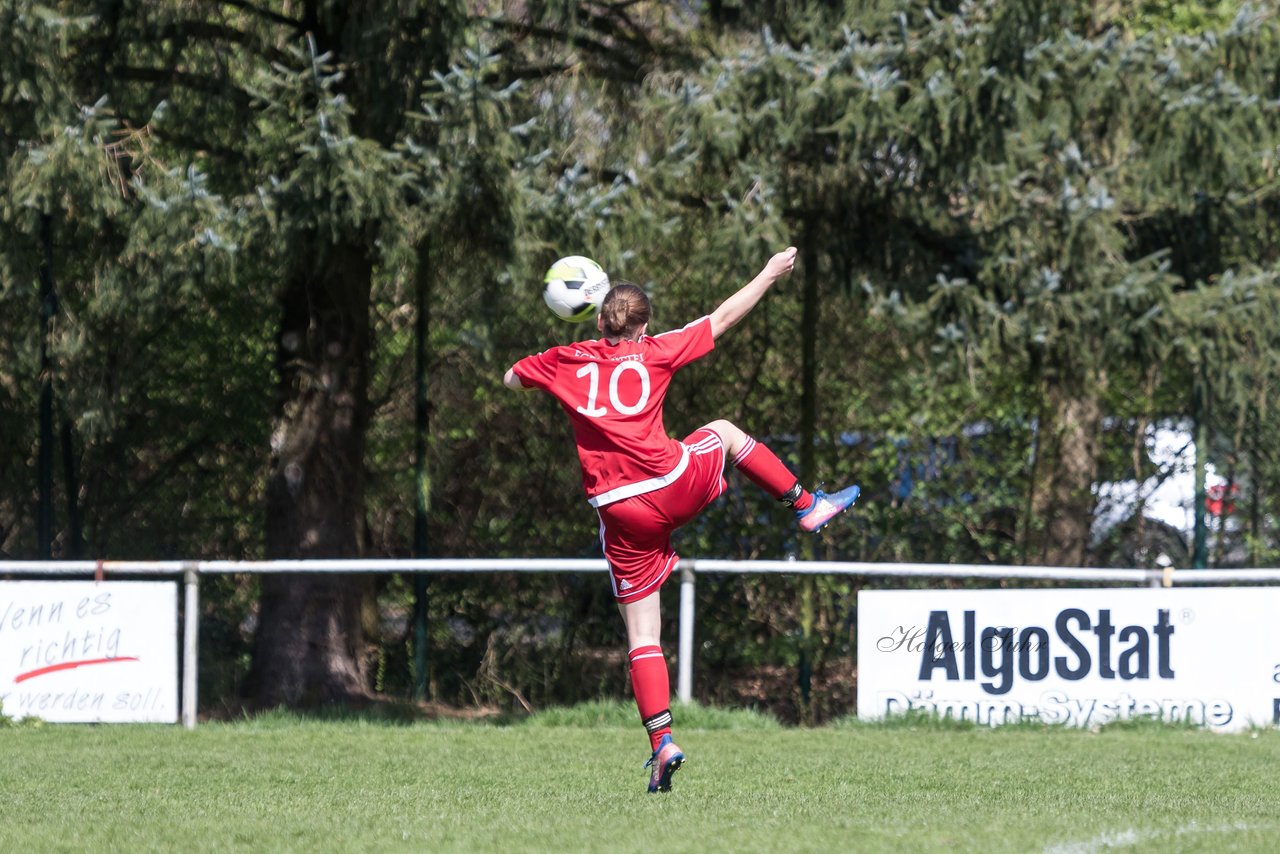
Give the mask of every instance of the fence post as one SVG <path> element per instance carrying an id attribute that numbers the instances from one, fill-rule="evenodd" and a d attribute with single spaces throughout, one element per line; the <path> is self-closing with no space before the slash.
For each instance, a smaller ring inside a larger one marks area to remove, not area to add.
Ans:
<path id="1" fill-rule="evenodd" d="M 695 601 L 695 573 L 693 560 L 681 558 L 679 562 L 681 578 L 679 625 L 677 697 L 681 703 L 689 703 L 692 699 L 692 680 L 694 645 Z"/>
<path id="2" fill-rule="evenodd" d="M 193 561 L 184 565 L 183 572 L 184 594 L 184 609 L 182 691 L 181 714 L 183 726 L 190 731 L 196 727 L 197 708 L 197 678 L 199 603 L 199 583 L 198 564 Z"/>

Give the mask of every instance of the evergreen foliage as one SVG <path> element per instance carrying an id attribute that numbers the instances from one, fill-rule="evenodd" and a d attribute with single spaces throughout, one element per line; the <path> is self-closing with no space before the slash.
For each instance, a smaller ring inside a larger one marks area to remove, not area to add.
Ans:
<path id="1" fill-rule="evenodd" d="M 108 557 L 409 555 L 414 545 L 415 322 L 421 299 L 427 318 L 428 542 L 432 555 L 596 555 L 596 519 L 581 503 L 567 424 L 551 402 L 505 394 L 500 375 L 516 358 L 589 331 L 554 321 L 537 300 L 541 272 L 555 256 L 583 252 L 654 295 L 654 329 L 673 328 L 711 310 L 781 245 L 801 247 L 800 269 L 670 391 L 667 428 L 677 436 L 724 416 L 770 444 L 810 480 L 863 483 L 860 511 L 814 544 L 798 540 L 781 510 L 732 474 L 728 497 L 679 536 L 683 554 L 727 557 L 812 556 L 872 560 L 1150 564 L 1191 560 L 1192 541 L 1132 512 L 1111 531 L 1099 529 L 1099 484 L 1158 475 L 1147 448 L 1153 424 L 1197 424 L 1200 454 L 1227 480 L 1235 512 L 1211 520 L 1210 564 L 1268 564 L 1279 551 L 1280 470 L 1270 391 L 1277 379 L 1277 27 L 1270 7 L 1233 3 L 829 3 L 400 3 L 86 3 L 3 0 L 0 24 L 10 36 L 0 68 L 0 555 L 32 558 L 40 552 L 41 473 L 54 473 L 55 554 Z M 410 633 L 406 579 L 312 585 L 244 578 L 209 585 L 204 695 L 301 704 L 407 688 Z M 545 703 L 621 691 L 622 670 L 589 651 L 616 646 L 619 625 L 596 577 L 433 579 L 432 691 L 441 700 Z M 791 665 L 814 666 L 818 717 L 839 710 L 851 640 L 852 582 L 801 589 L 786 579 L 705 580 L 699 587 L 704 664 L 725 674 L 707 692 L 796 710 Z M 306 635 L 306 610 L 343 615 L 326 664 L 301 651 L 267 662 L 275 635 Z M 52 434 L 42 436 L 39 415 L 46 377 L 54 404 Z"/>

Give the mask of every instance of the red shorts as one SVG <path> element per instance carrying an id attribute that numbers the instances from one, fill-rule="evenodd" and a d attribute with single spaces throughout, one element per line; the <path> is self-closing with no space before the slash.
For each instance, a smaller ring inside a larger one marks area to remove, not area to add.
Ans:
<path id="1" fill-rule="evenodd" d="M 636 601 L 656 592 L 674 568 L 679 557 L 671 547 L 670 535 L 676 529 L 691 520 L 723 492 L 726 487 L 724 476 L 725 454 L 723 440 L 714 431 L 704 427 L 695 431 L 682 441 L 689 453 L 688 465 L 677 480 L 660 489 L 614 502 L 598 508 L 601 541 L 609 569 L 615 598 L 620 604 Z"/>

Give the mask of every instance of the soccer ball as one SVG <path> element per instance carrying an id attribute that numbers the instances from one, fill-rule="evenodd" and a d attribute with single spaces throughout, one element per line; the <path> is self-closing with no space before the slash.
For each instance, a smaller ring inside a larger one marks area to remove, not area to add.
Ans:
<path id="1" fill-rule="evenodd" d="M 569 256 L 557 260 L 548 270 L 544 278 L 543 298 L 552 312 L 561 318 L 573 322 L 581 322 L 589 319 L 595 315 L 610 288 L 608 275 L 594 260 L 581 256 Z"/>

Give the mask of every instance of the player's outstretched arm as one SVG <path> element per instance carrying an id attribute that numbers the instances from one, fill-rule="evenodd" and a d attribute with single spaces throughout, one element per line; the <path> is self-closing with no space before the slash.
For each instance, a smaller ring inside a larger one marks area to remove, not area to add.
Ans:
<path id="1" fill-rule="evenodd" d="M 791 272 L 794 267 L 797 250 L 795 246 L 787 249 L 772 256 L 761 272 L 748 283 L 718 306 L 710 316 L 712 336 L 716 338 L 735 325 L 747 315 L 767 292 L 777 279 Z"/>
<path id="2" fill-rule="evenodd" d="M 517 390 L 535 390 L 524 385 L 514 371 L 514 367 L 508 369 L 504 377 L 503 383 L 508 389 Z"/>

